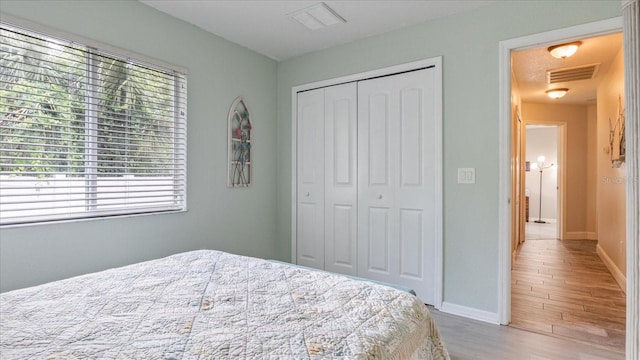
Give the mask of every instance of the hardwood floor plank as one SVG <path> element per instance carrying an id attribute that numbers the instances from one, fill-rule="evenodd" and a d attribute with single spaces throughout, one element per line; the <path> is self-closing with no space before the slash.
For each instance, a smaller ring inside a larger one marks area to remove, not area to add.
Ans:
<path id="1" fill-rule="evenodd" d="M 550 322 L 545 319 L 542 321 L 537 321 L 527 320 L 520 318 L 510 325 L 523 329 L 530 330 L 541 333 L 553 333 L 553 326 Z"/>
<path id="2" fill-rule="evenodd" d="M 545 319 L 546 321 L 559 320 L 563 320 L 563 313 L 557 311 L 544 309 L 532 308 L 525 308 L 519 307 L 513 308 L 512 306 L 512 317 L 518 318 L 523 317 L 532 318 L 538 320 Z"/>
<path id="3" fill-rule="evenodd" d="M 520 299 L 516 297 L 512 298 L 512 307 L 525 307 L 537 309 L 544 309 L 544 303 L 540 301 L 541 302 L 532 301 L 528 299 Z"/>
<path id="4" fill-rule="evenodd" d="M 551 310 L 558 311 L 562 313 L 572 312 L 576 312 L 585 311 L 583 306 L 582 305 L 578 306 L 574 306 L 573 304 L 569 305 L 561 302 L 561 303 L 552 304 L 548 302 L 547 302 L 543 304 L 543 309 L 547 310 Z"/>
<path id="5" fill-rule="evenodd" d="M 624 348 L 625 342 L 624 333 L 622 336 L 613 334 L 611 330 L 605 331 L 604 329 L 596 328 L 606 333 L 604 334 L 606 335 L 596 334 L 587 330 L 588 328 L 584 326 L 576 327 L 570 327 L 566 325 L 553 325 L 553 333 L 559 335 L 571 338 L 578 338 L 584 341 L 614 348 Z"/>
<path id="6" fill-rule="evenodd" d="M 600 305 L 607 304 L 614 307 L 623 307 L 626 303 L 626 299 L 614 299 L 610 298 L 606 299 L 596 298 L 589 298 L 591 299 L 576 297 L 576 296 L 556 294 L 549 294 L 549 299 L 554 300 L 560 301 L 564 301 L 569 303 L 591 305 Z"/>
<path id="7" fill-rule="evenodd" d="M 561 316 L 564 321 L 569 323 L 578 324 L 585 324 L 602 327 L 603 329 L 625 331 L 625 319 L 618 319 L 602 315 L 598 315 L 591 313 L 581 312 L 564 312 Z"/>
<path id="8" fill-rule="evenodd" d="M 582 286 L 586 285 L 594 288 L 611 289 L 616 290 L 620 290 L 620 289 L 619 285 L 615 282 L 610 283 L 608 282 L 602 282 L 585 284 L 583 281 L 577 281 L 570 279 L 566 279 L 568 280 L 561 280 L 563 281 L 568 285 Z"/>
<path id="9" fill-rule="evenodd" d="M 567 296 L 572 297 L 579 299 L 588 298 L 592 297 L 592 293 L 588 290 L 575 290 L 566 288 L 549 286 L 543 286 L 532 286 L 531 291 L 545 292 L 551 295 L 551 294 Z"/>
<path id="10" fill-rule="evenodd" d="M 585 305 L 584 307 L 586 312 L 601 313 L 606 313 L 610 316 L 624 318 L 626 318 L 626 308 L 616 307 L 611 307 L 603 305 L 604 306 L 596 305 Z"/>
<path id="11" fill-rule="evenodd" d="M 584 305 L 578 302 L 579 303 L 574 303 L 563 301 L 558 301 L 553 299 L 549 299 L 544 302 L 544 305 L 553 305 L 567 308 L 581 311 L 584 310 Z"/>

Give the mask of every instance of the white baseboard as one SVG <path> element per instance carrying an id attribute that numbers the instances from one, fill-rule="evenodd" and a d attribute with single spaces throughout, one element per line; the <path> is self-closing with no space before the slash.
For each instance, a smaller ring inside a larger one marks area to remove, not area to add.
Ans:
<path id="1" fill-rule="evenodd" d="M 579 231 L 577 232 L 567 232 L 566 231 L 564 240 L 597 240 L 597 235 L 595 232 Z"/>
<path id="2" fill-rule="evenodd" d="M 614 263 L 601 246 L 598 244 L 596 248 L 597 253 L 605 265 L 609 270 L 618 284 L 622 290 L 626 295 L 626 277 L 619 269 Z"/>
<path id="3" fill-rule="evenodd" d="M 468 307 L 447 302 L 443 302 L 441 307 L 439 310 L 443 312 L 468 318 L 498 325 L 500 324 L 498 314 L 486 311 Z"/>

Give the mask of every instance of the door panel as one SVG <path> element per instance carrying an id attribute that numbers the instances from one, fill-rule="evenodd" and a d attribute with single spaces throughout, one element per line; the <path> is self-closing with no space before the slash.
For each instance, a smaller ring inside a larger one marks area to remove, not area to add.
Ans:
<path id="1" fill-rule="evenodd" d="M 297 226 L 296 230 L 297 252 L 296 264 L 317 268 L 324 268 L 324 134 L 324 89 L 319 89 L 298 94 L 297 141 L 298 145 L 297 166 L 298 171 L 297 182 Z"/>
<path id="2" fill-rule="evenodd" d="M 435 199 L 436 183 L 433 170 L 437 163 L 435 147 L 436 142 L 434 95 L 434 69 L 426 69 L 402 74 L 358 82 L 358 213 L 370 215 L 358 218 L 358 276 L 404 285 L 413 288 L 423 302 L 434 304 L 435 244 L 436 229 L 434 221 L 436 208 Z M 382 221 L 381 213 L 385 213 L 386 222 Z"/>
<path id="3" fill-rule="evenodd" d="M 391 233 L 390 224 L 390 208 L 384 208 L 369 207 L 368 220 L 368 236 L 367 243 L 368 247 L 367 267 L 367 272 L 372 273 L 376 273 L 382 275 L 390 275 L 390 263 L 392 260 L 389 253 L 391 243 L 390 240 Z"/>
<path id="4" fill-rule="evenodd" d="M 328 109 L 327 130 L 333 125 L 333 131 L 327 131 L 327 135 L 333 134 L 333 139 L 328 139 L 332 146 L 333 152 L 332 157 L 328 158 L 329 161 L 333 161 L 333 180 L 329 185 L 339 185 L 352 186 L 354 173 L 353 168 L 353 163 L 354 153 L 352 146 L 355 139 L 355 99 L 350 99 L 346 98 L 337 100 L 335 102 L 327 104 Z"/>
<path id="5" fill-rule="evenodd" d="M 401 111 L 400 126 L 400 144 L 401 150 L 399 154 L 401 158 L 400 163 L 401 186 L 418 186 L 422 185 L 423 166 L 422 152 L 422 142 L 423 138 L 421 129 L 423 120 L 422 109 L 422 98 L 421 89 L 417 88 L 410 88 L 401 90 L 400 107 Z"/>
<path id="6" fill-rule="evenodd" d="M 355 238 L 356 230 L 354 225 L 356 212 L 354 206 L 346 205 L 334 205 L 331 217 L 333 224 L 332 228 L 326 230 L 332 232 L 327 234 L 327 241 L 332 243 L 327 243 L 326 260 L 326 269 L 332 271 L 343 273 L 349 273 L 355 276 L 355 271 L 351 272 L 348 269 L 355 269 Z"/>
<path id="7" fill-rule="evenodd" d="M 366 105 L 368 117 L 367 122 L 368 129 L 367 133 L 368 141 L 368 145 L 367 149 L 368 155 L 368 165 L 369 169 L 367 178 L 370 186 L 385 186 L 389 184 L 389 150 L 389 94 L 384 92 L 371 94 Z"/>
<path id="8" fill-rule="evenodd" d="M 419 281 L 423 273 L 422 252 L 422 240 L 423 236 L 422 211 L 410 209 L 400 209 L 400 222 L 399 226 L 400 232 L 400 252 L 400 276 L 410 278 Z"/>
<path id="9" fill-rule="evenodd" d="M 323 214 L 319 213 L 320 207 L 313 203 L 300 202 L 298 208 L 298 223 L 297 227 L 298 231 L 298 241 L 297 245 L 298 249 L 298 263 L 310 266 L 318 263 L 322 259 L 322 254 L 319 254 L 317 244 L 321 243 L 325 240 L 319 237 L 323 235 L 318 230 L 317 219 Z"/>
<path id="10" fill-rule="evenodd" d="M 324 122 L 325 126 L 325 202 L 325 259 L 324 268 L 329 271 L 352 275 L 356 275 L 357 247 L 357 184 L 356 180 L 357 154 L 357 118 L 356 83 L 349 83 L 325 88 Z"/>

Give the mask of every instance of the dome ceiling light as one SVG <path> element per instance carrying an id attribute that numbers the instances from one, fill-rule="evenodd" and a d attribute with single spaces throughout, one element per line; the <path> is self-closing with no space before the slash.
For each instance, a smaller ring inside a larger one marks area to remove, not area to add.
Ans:
<path id="1" fill-rule="evenodd" d="M 547 96 L 548 96 L 553 99 L 557 99 L 561 98 L 566 95 L 566 93 L 570 90 L 567 88 L 558 88 L 554 89 L 551 89 L 546 91 Z"/>
<path id="2" fill-rule="evenodd" d="M 552 56 L 559 59 L 565 59 L 575 54 L 579 47 L 583 43 L 580 41 L 563 44 L 552 46 L 547 49 Z"/>

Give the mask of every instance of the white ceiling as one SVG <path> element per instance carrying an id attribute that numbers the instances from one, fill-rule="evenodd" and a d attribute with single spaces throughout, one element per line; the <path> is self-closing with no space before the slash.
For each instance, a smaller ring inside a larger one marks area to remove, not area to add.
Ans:
<path id="1" fill-rule="evenodd" d="M 318 3 L 321 0 L 309 1 L 304 0 L 286 1 L 256 0 L 216 1 L 208 0 L 138 0 L 143 3 L 188 22 L 230 41 L 239 44 L 278 61 L 357 40 L 426 21 L 473 9 L 496 2 L 476 0 L 467 1 L 453 0 L 438 1 L 432 0 L 411 1 L 397 0 L 376 1 L 364 0 L 327 0 L 323 1 L 345 19 L 346 23 L 312 31 L 286 15 Z"/>
<path id="2" fill-rule="evenodd" d="M 519 92 L 523 101 L 537 103 L 586 104 L 595 104 L 596 94 L 598 84 L 607 73 L 615 57 L 622 49 L 622 33 L 608 35 L 586 39 L 581 39 L 582 44 L 574 55 L 564 60 L 553 58 L 547 51 L 548 46 L 514 52 L 512 56 L 512 69 L 517 82 Z M 552 70 L 587 65 L 600 64 L 596 74 L 593 79 L 564 82 L 550 85 L 546 81 L 546 70 Z M 568 93 L 563 98 L 554 100 L 547 97 L 545 91 L 552 88 L 569 88 Z"/>
<path id="3" fill-rule="evenodd" d="M 320 0 L 293 0 L 283 1 L 261 0 L 138 0 L 141 2 L 221 37 L 279 61 L 315 51 L 328 48 L 415 24 L 488 5 L 498 1 L 469 0 L 465 1 L 453 0 L 436 1 L 432 0 L 325 0 L 324 2 L 344 18 L 347 22 L 313 31 L 308 29 L 288 16 L 292 12 L 317 4 Z M 587 104 L 595 102 L 597 85 L 622 47 L 622 34 L 615 34 L 589 39 L 582 39 L 583 44 L 575 55 L 565 60 L 552 58 L 547 51 L 547 46 L 514 52 L 512 59 L 513 70 L 522 100 L 527 102 Z M 600 63 L 595 79 L 575 81 L 550 85 L 546 83 L 546 70 Z M 565 98 L 553 100 L 546 97 L 545 90 L 554 87 L 565 87 L 570 89 Z"/>

